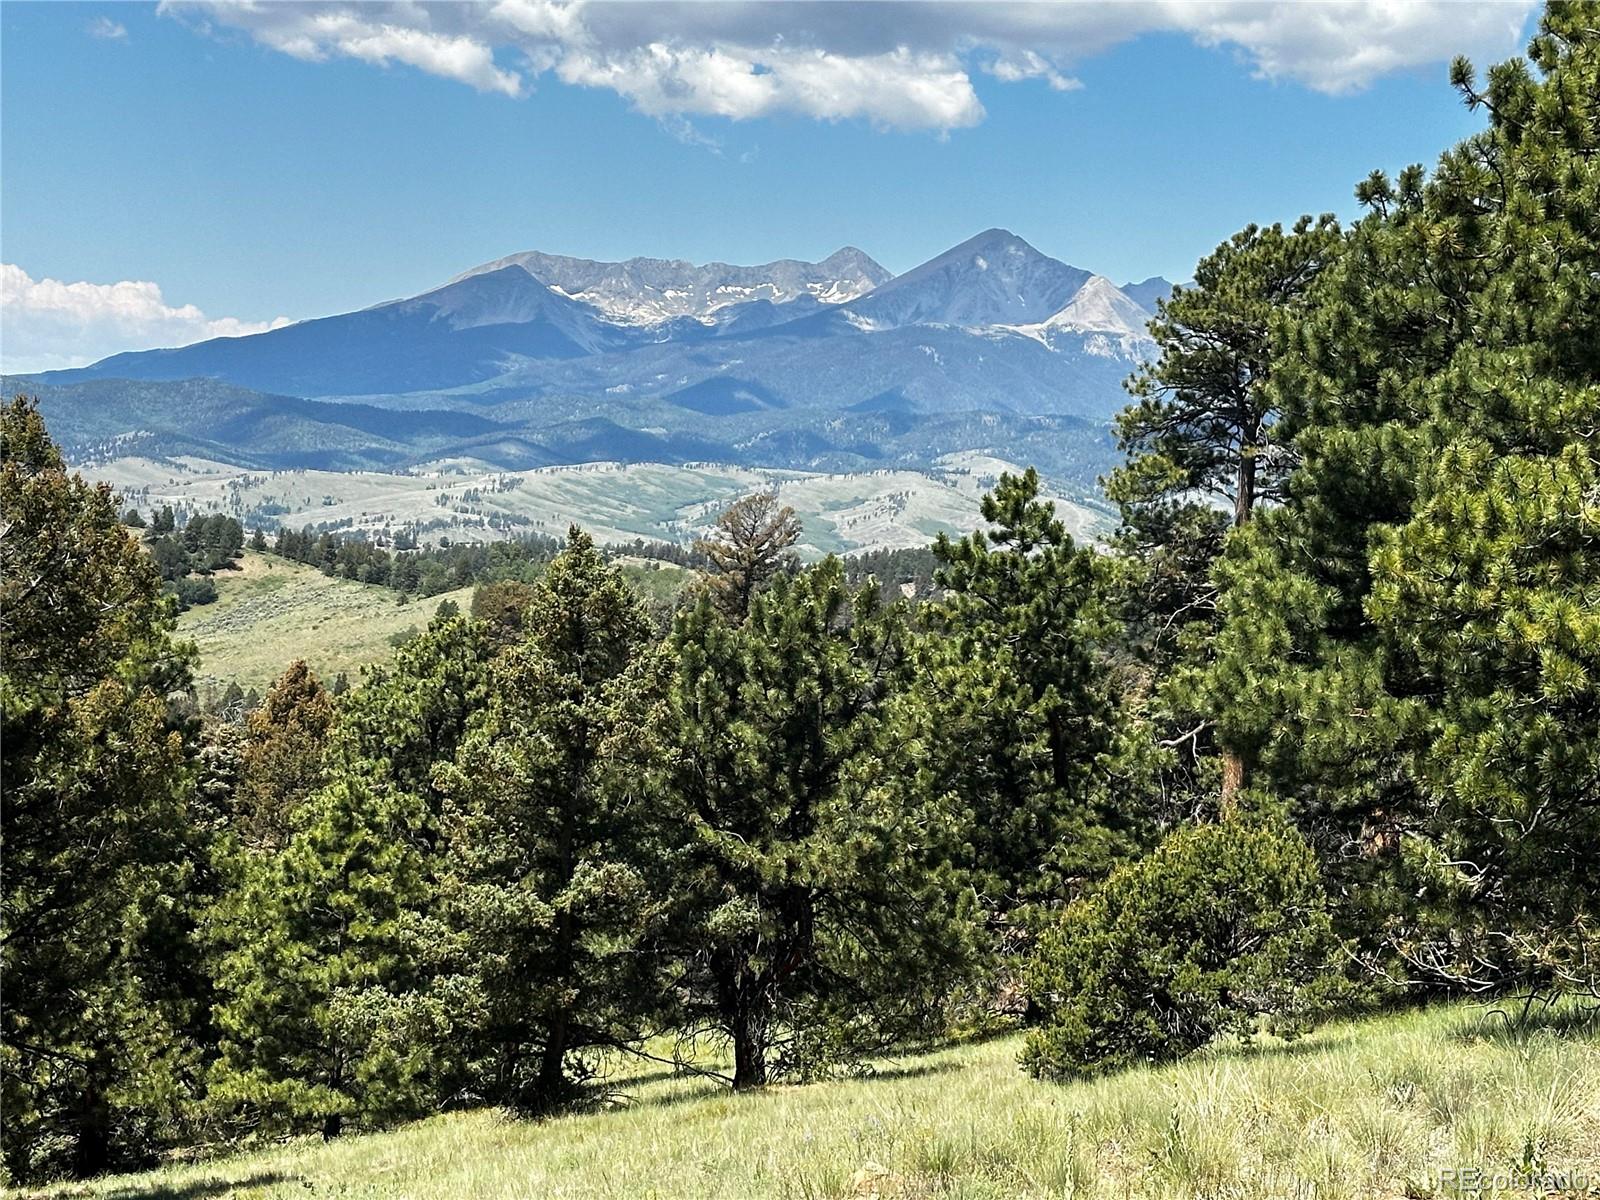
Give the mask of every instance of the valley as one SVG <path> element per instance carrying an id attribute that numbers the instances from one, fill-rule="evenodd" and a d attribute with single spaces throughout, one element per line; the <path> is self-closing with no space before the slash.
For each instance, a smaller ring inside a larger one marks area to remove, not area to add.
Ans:
<path id="1" fill-rule="evenodd" d="M 708 526 L 720 510 L 743 494 L 775 487 L 781 501 L 795 509 L 805 528 L 797 550 L 811 560 L 830 553 L 923 546 L 941 532 L 965 533 L 979 522 L 979 498 L 1013 463 L 971 452 L 948 455 L 935 469 L 826 473 L 707 464 L 599 463 L 505 471 L 469 458 L 441 459 L 404 472 L 298 470 L 261 472 L 199 458 L 156 459 L 133 456 L 84 467 L 85 476 L 109 483 L 120 493 L 122 506 L 149 511 L 167 505 L 193 513 L 218 512 L 238 518 L 247 528 L 306 527 L 365 535 L 384 543 L 403 533 L 420 542 L 490 541 L 525 533 L 561 536 L 576 522 L 602 543 L 617 545 L 642 540 L 687 544 Z M 1103 501 L 1056 488 L 1051 497 L 1068 528 L 1081 540 L 1109 530 L 1113 515 Z"/>

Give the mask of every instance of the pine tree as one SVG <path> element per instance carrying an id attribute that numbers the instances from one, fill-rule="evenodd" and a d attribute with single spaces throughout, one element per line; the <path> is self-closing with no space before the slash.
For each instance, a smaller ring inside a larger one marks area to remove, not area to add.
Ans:
<path id="1" fill-rule="evenodd" d="M 445 910 L 459 941 L 456 954 L 474 1009 L 487 1097 L 525 1109 L 546 1110 L 569 1098 L 584 1049 L 624 1044 L 638 1037 L 668 991 L 657 950 L 665 866 L 663 812 L 640 788 L 645 769 L 638 752 L 653 700 L 655 670 L 642 603 L 586 535 L 573 527 L 567 546 L 533 587 L 522 617 L 525 635 L 495 661 L 489 707 L 459 749 L 454 769 L 447 772 Z"/>
<path id="2" fill-rule="evenodd" d="M 1431 177 L 1415 166 L 1392 180 L 1375 173 L 1357 192 L 1369 209 L 1304 313 L 1285 327 L 1277 375 L 1289 406 L 1283 424 L 1300 458 L 1283 509 L 1268 512 L 1219 564 L 1224 618 L 1210 692 L 1225 738 L 1296 804 L 1299 818 L 1338 868 L 1351 904 L 1345 914 L 1369 945 L 1421 985 L 1471 989 L 1595 987 L 1595 876 L 1584 851 L 1600 833 L 1599 627 L 1600 547 L 1595 530 L 1600 340 L 1600 5 L 1551 4 L 1525 61 L 1496 66 L 1481 93 L 1464 62 L 1452 74 L 1470 104 L 1488 109 L 1489 127 L 1445 154 Z"/>
<path id="3" fill-rule="evenodd" d="M 68 473 L 33 403 L 20 396 L 0 413 L 0 701 L 3 705 L 4 867 L 0 903 L 0 962 L 5 992 L 0 1018 L 4 1164 L 15 1179 L 65 1172 L 86 1175 L 146 1160 L 178 1127 L 196 1054 L 189 1032 L 198 1018 L 184 897 L 201 847 L 188 810 L 192 773 L 188 735 L 168 701 L 188 689 L 189 659 L 170 642 L 171 621 L 153 566 L 119 522 L 111 491 Z"/>
<path id="4" fill-rule="evenodd" d="M 1088 1075 L 1180 1058 L 1224 1035 L 1252 1038 L 1264 1020 L 1272 1033 L 1297 1035 L 1347 992 L 1339 972 L 1340 955 L 1315 854 L 1295 829 L 1275 813 L 1234 813 L 1219 821 L 1178 829 L 1141 860 L 1120 866 L 1099 890 L 1071 905 L 1046 931 L 1028 965 L 1029 989 L 1041 1008 L 1021 1059 L 1031 1073 L 1046 1077 Z"/>
<path id="5" fill-rule="evenodd" d="M 246 846 L 269 853 L 281 849 L 287 840 L 292 813 L 323 781 L 326 742 L 335 716 L 332 699 L 303 660 L 295 660 L 269 690 L 260 707 L 247 717 L 245 740 L 240 748 L 239 778 L 234 798 L 233 828 Z"/>
<path id="6" fill-rule="evenodd" d="M 684 962 L 683 1028 L 716 1030 L 733 1045 L 735 1089 L 761 1086 L 774 1074 L 815 1072 L 917 1029 L 940 977 L 963 969 L 965 946 L 953 881 L 937 869 L 924 813 L 906 804 L 904 790 L 886 787 L 877 763 L 889 750 L 883 706 L 905 669 L 903 612 L 882 607 L 871 584 L 847 596 L 841 563 L 832 558 L 795 576 L 781 576 L 753 599 L 745 622 L 732 624 L 708 597 L 679 615 L 669 645 L 671 672 L 656 758 L 661 800 L 684 830 L 675 894 L 675 945 Z"/>
<path id="7" fill-rule="evenodd" d="M 1108 763 L 1117 748 L 1116 715 L 1096 651 L 1112 631 L 1100 595 L 1100 565 L 1093 551 L 1075 545 L 1049 503 L 1038 499 L 1039 476 L 1031 469 L 1021 476 L 1003 475 L 981 509 L 988 527 L 956 542 L 942 535 L 934 547 L 944 599 L 921 610 L 930 632 L 918 645 L 917 679 L 898 716 L 919 792 L 957 805 L 967 835 L 958 857 L 971 872 L 991 917 L 1001 920 L 1020 906 L 1066 899 L 1080 884 L 1103 874 L 1113 858 L 1127 848 L 1136 822 L 1107 786 Z"/>
<path id="8" fill-rule="evenodd" d="M 1123 579 L 1130 637 L 1154 670 L 1164 675 L 1183 661 L 1203 660 L 1215 619 L 1215 589 L 1209 575 L 1227 529 L 1244 527 L 1260 503 L 1281 501 L 1292 455 L 1277 434 L 1281 404 L 1274 387 L 1273 326 L 1304 304 L 1306 294 L 1341 244 L 1339 227 L 1330 214 L 1315 220 L 1303 216 L 1292 228 L 1247 226 L 1197 264 L 1194 285 L 1176 288 L 1149 326 L 1160 353 L 1127 383 L 1137 402 L 1117 415 L 1117 435 L 1128 460 L 1106 480 L 1107 495 L 1119 504 L 1123 521 L 1115 542 L 1130 566 Z M 1243 782 L 1240 759 L 1225 749 L 1222 785 L 1225 801 Z M 1159 713 L 1166 734 L 1197 723 L 1192 713 Z M 1157 710 L 1182 706 L 1173 696 L 1164 696 Z"/>
<path id="9" fill-rule="evenodd" d="M 781 572 L 792 569 L 795 563 L 792 547 L 798 542 L 802 528 L 791 507 L 778 504 L 777 492 L 759 492 L 738 500 L 720 515 L 709 535 L 695 542 L 695 550 L 706 559 L 707 584 L 720 610 L 732 620 L 743 620 L 754 597 Z"/>
<path id="10" fill-rule="evenodd" d="M 288 813 L 289 839 L 281 853 L 261 857 L 224 846 L 217 857 L 231 885 L 208 921 L 216 963 L 221 1058 L 212 1075 L 212 1100 L 218 1111 L 240 1126 L 339 1133 L 350 1118 L 371 1126 L 426 1111 L 463 1080 L 460 1057 L 452 1044 L 451 1023 L 467 1005 L 438 980 L 450 937 L 438 918 L 439 841 L 444 800 L 434 781 L 435 767 L 452 762 L 471 721 L 488 700 L 487 645 L 475 624 L 459 617 L 433 623 L 338 706 L 324 755 L 325 783 Z"/>
<path id="11" fill-rule="evenodd" d="M 421 822 L 419 798 L 396 791 L 375 764 L 366 771 L 348 763 L 338 777 L 293 811 L 293 834 L 281 852 L 271 857 L 235 854 L 227 862 L 231 886 L 211 915 L 212 934 L 221 949 L 217 963 L 219 1058 L 211 1073 L 210 1104 L 238 1126 L 269 1131 L 315 1129 L 332 1138 L 352 1119 L 371 1125 L 426 1112 L 433 1102 L 431 1049 L 438 1029 L 420 1002 L 411 918 L 428 899 L 425 856 L 413 833 Z"/>

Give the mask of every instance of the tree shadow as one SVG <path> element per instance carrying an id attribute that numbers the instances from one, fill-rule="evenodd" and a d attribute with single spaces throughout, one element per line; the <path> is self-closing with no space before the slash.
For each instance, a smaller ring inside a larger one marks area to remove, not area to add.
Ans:
<path id="1" fill-rule="evenodd" d="M 915 1061 L 895 1062 L 881 1068 L 876 1068 L 856 1076 L 844 1078 L 866 1083 L 879 1082 L 889 1082 L 902 1079 L 910 1079 L 938 1075 L 960 1070 L 963 1064 L 951 1061 L 933 1062 L 923 1060 Z"/>
<path id="2" fill-rule="evenodd" d="M 1234 1040 L 1214 1044 L 1206 1048 L 1204 1052 L 1178 1061 L 1183 1062 L 1195 1062 L 1218 1058 L 1252 1060 L 1257 1059 L 1294 1058 L 1318 1054 L 1350 1044 L 1351 1038 L 1347 1033 L 1330 1036 L 1303 1036 L 1291 1040 L 1253 1041 Z"/>
<path id="3" fill-rule="evenodd" d="M 243 1190 L 266 1187 L 303 1180 L 302 1176 L 276 1171 L 262 1171 L 238 1178 L 213 1177 L 183 1183 L 155 1181 L 143 1184 L 123 1184 L 109 1190 L 91 1193 L 87 1191 L 51 1191 L 32 1193 L 41 1200 L 49 1200 L 53 1198 L 92 1195 L 98 1200 L 207 1200 L 234 1195 Z"/>
<path id="4" fill-rule="evenodd" d="M 1560 1037 L 1600 1038 L 1600 998 L 1536 999 L 1531 1005 L 1523 998 L 1514 997 L 1482 1004 L 1477 1013 L 1469 1017 L 1450 1036 L 1456 1042 L 1490 1041 L 1497 1044 L 1520 1045 L 1540 1033 Z"/>
<path id="5" fill-rule="evenodd" d="M 677 1093 L 656 1094 L 639 1097 L 620 1091 L 609 1094 L 615 1110 L 661 1108 L 702 1101 L 713 1095 L 737 1095 L 716 1080 L 686 1072 L 680 1073 L 667 1070 L 651 1074 L 653 1079 L 671 1078 L 687 1081 L 698 1080 L 707 1084 L 705 1088 L 686 1089 Z M 781 1079 L 773 1082 L 780 1087 L 808 1087 L 814 1084 L 839 1083 L 887 1083 L 939 1075 L 960 1070 L 961 1064 L 949 1061 L 935 1062 L 923 1060 L 892 1063 L 856 1074 L 847 1074 L 786 1085 Z M 764 1088 L 748 1094 L 763 1095 Z M 627 1082 L 638 1083 L 638 1078 Z"/>

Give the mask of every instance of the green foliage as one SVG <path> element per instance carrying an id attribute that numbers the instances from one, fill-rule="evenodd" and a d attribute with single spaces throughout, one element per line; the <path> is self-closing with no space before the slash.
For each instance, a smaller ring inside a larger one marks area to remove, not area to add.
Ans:
<path id="1" fill-rule="evenodd" d="M 147 528 L 66 470 L 33 406 L 20 398 L 0 415 L 0 618 L 5 786 L 0 1035 L 5 1169 L 14 1178 L 90 1173 L 147 1159 L 213 1114 L 217 1133 L 339 1131 L 481 1101 L 543 1111 L 571 1102 L 607 1050 L 640 1050 L 658 1030 L 731 1044 L 735 1089 L 855 1068 L 869 1053 L 946 1032 L 952 1001 L 1016 1002 L 1007 972 L 1036 933 L 1025 982 L 1040 1021 L 1023 1055 L 1031 1072 L 1058 1078 L 1164 1061 L 1263 1026 L 1292 1035 L 1342 996 L 1346 955 L 1410 989 L 1596 993 L 1600 768 L 1600 2 L 1552 4 L 1524 61 L 1453 79 L 1489 126 L 1439 161 L 1361 185 L 1367 215 L 1343 233 L 1328 219 L 1244 230 L 1204 259 L 1151 325 L 1160 349 L 1117 424 L 1127 463 L 1106 484 L 1124 514 L 1112 557 L 1073 544 L 1031 472 L 1000 478 L 973 536 L 861 563 L 797 566 L 798 522 L 771 494 L 740 500 L 696 549 L 709 577 L 663 638 L 626 576 L 586 536 L 396 552 L 315 530 L 279 532 L 278 552 L 407 597 L 478 583 L 470 620 L 449 600 L 357 689 L 329 692 L 297 661 L 256 710 L 236 685 L 194 719 L 190 652 L 171 643 L 173 601 L 199 602 L 244 542 L 237 520 L 154 511 Z M 1139 1159 L 1179 1190 L 1219 1191 L 1221 1150 L 1175 1110 Z M 919 1150 L 918 1177 L 948 1191 L 949 1139 Z M 903 582 L 932 597 L 914 611 L 889 603 Z M 1251 810 L 1245 774 L 1282 802 Z M 676 585 L 649 571 L 664 608 Z M 688 551 L 635 548 L 677 563 Z"/>
<path id="2" fill-rule="evenodd" d="M 1327 215 L 1315 221 L 1305 216 L 1291 228 L 1247 226 L 1197 264 L 1194 284 L 1177 288 L 1149 325 L 1160 353 L 1126 384 L 1137 400 L 1117 416 L 1117 436 L 1127 460 L 1104 481 L 1107 495 L 1119 505 L 1122 523 L 1112 542 L 1120 557 L 1112 591 L 1123 622 L 1133 707 L 1148 732 L 1164 816 L 1169 821 L 1215 808 L 1212 726 L 1187 677 L 1209 660 L 1217 619 L 1213 568 L 1228 530 L 1246 524 L 1260 502 L 1280 502 L 1293 457 L 1280 437 L 1281 406 L 1273 386 L 1277 361 L 1272 342 L 1275 327 L 1305 306 L 1308 292 L 1342 245 L 1337 223 Z M 1222 776 L 1225 791 L 1241 782 L 1236 758 Z"/>
<path id="3" fill-rule="evenodd" d="M 642 603 L 587 536 L 574 528 L 564 549 L 532 588 L 522 618 L 525 636 L 496 660 L 490 680 L 490 702 L 440 777 L 449 798 L 445 818 L 444 918 L 455 935 L 450 958 L 470 1007 L 471 1054 L 485 1099 L 526 1109 L 548 1109 L 569 1098 L 578 1051 L 635 1041 L 666 1002 L 668 987 L 657 948 L 664 902 L 666 815 L 642 789 L 646 765 L 640 755 L 658 677 Z"/>
<path id="4" fill-rule="evenodd" d="M 326 744 L 335 713 L 330 695 L 303 661 L 297 659 L 271 687 L 260 706 L 247 717 L 245 735 L 239 749 L 238 775 L 233 794 L 231 827 L 242 843 L 252 849 L 270 852 L 280 850 L 287 841 L 294 811 L 322 782 Z"/>
<path id="5" fill-rule="evenodd" d="M 443 797 L 434 784 L 434 766 L 452 761 L 474 715 L 487 705 L 490 690 L 489 665 L 494 642 L 477 623 L 460 617 L 433 621 L 425 633 L 408 640 L 388 663 L 370 669 L 364 686 L 349 695 L 337 726 L 333 751 L 340 761 L 379 764 L 397 789 L 423 797 L 426 802 L 426 828 L 422 831 L 431 843 L 436 838 Z"/>
<path id="6" fill-rule="evenodd" d="M 1280 225 L 1246 227 L 1197 264 L 1194 285 L 1176 288 L 1171 298 L 1158 302 L 1158 315 L 1149 325 L 1160 354 L 1130 381 L 1129 389 L 1138 401 L 1117 416 L 1117 434 L 1128 461 L 1108 479 L 1107 494 L 1124 506 L 1125 521 L 1136 531 L 1146 517 L 1168 524 L 1177 509 L 1208 501 L 1226 501 L 1236 524 L 1243 524 L 1258 501 L 1281 499 L 1288 459 L 1277 450 L 1275 439 L 1278 405 L 1271 386 L 1275 361 L 1271 344 L 1274 324 L 1300 306 L 1305 293 L 1340 246 L 1339 226 L 1330 214 L 1315 220 L 1303 216 L 1287 234 Z"/>
<path id="7" fill-rule="evenodd" d="M 233 851 L 222 856 L 230 887 L 208 922 L 216 955 L 221 1059 L 211 1075 L 212 1107 L 235 1128 L 339 1132 L 349 1118 L 372 1126 L 426 1111 L 441 1100 L 439 1086 L 454 1067 L 452 1022 L 464 1005 L 433 977 L 445 935 L 434 920 L 442 794 L 434 787 L 434 767 L 453 758 L 472 717 L 487 701 L 488 669 L 482 636 L 469 620 L 438 620 L 347 697 L 327 735 L 325 785 L 289 810 L 289 840 L 280 854 L 264 856 Z M 297 712 L 321 710 L 298 687 Z"/>
<path id="8" fill-rule="evenodd" d="M 414 832 L 422 825 L 421 800 L 396 790 L 380 771 L 351 766 L 292 813 L 293 834 L 282 852 L 271 856 L 235 855 L 227 862 L 231 887 L 210 918 L 212 935 L 223 949 L 217 964 L 219 1058 L 211 1074 L 211 1104 L 224 1118 L 243 1127 L 274 1131 L 320 1128 L 326 1137 L 338 1134 L 348 1119 L 374 1124 L 426 1112 L 430 1102 L 428 1047 L 436 1041 L 430 1015 L 411 988 L 416 979 L 410 916 L 427 898 L 425 859 Z"/>
<path id="9" fill-rule="evenodd" d="M 903 610 L 883 607 L 871 585 L 848 597 L 840 563 L 833 558 L 793 576 L 780 576 L 752 601 L 747 621 L 731 624 L 708 597 L 680 614 L 670 640 L 666 719 L 659 725 L 660 798 L 685 832 L 675 882 L 675 942 L 685 971 L 684 1020 L 690 1030 L 708 1025 L 733 1042 L 735 1088 L 759 1086 L 774 1072 L 813 1073 L 923 1027 L 938 980 L 960 970 L 966 954 L 964 924 L 953 878 L 932 864 L 928 851 L 942 839 L 902 789 L 888 787 L 877 766 L 890 747 L 883 706 L 905 670 Z"/>
<path id="10" fill-rule="evenodd" d="M 1111 630 L 1099 597 L 1099 562 L 1093 550 L 1075 546 L 1049 504 L 1038 499 L 1038 476 L 1031 470 L 1021 476 L 1004 476 L 982 505 L 988 528 L 956 543 L 943 536 L 934 546 L 944 598 L 919 610 L 929 632 L 917 642 L 915 671 L 907 696 L 896 705 L 897 736 L 913 791 L 953 811 L 961 834 L 953 852 L 992 914 L 1065 897 L 1082 881 L 1101 876 L 1115 856 L 1128 848 L 1137 820 L 1105 786 L 1107 760 L 1117 749 L 1115 714 L 1095 650 Z"/>
<path id="11" fill-rule="evenodd" d="M 1266 1017 L 1273 1032 L 1294 1036 L 1340 991 L 1335 940 L 1315 854 L 1293 827 L 1277 819 L 1243 816 L 1175 831 L 1145 858 L 1118 868 L 1094 894 L 1074 902 L 1041 939 L 1028 969 L 1028 986 L 1043 1020 L 1029 1036 L 1022 1060 L 1028 1071 L 1047 1078 L 1091 1074 L 1179 1058 L 1224 1035 L 1249 1036 Z"/>
<path id="12" fill-rule="evenodd" d="M 243 551 L 243 532 L 239 521 L 225 515 L 199 516 L 190 519 L 180 532 L 161 528 L 171 517 L 171 508 L 164 510 L 165 517 L 147 530 L 146 538 L 151 556 L 156 564 L 166 591 L 177 598 L 179 610 L 214 602 L 217 594 L 210 577 L 215 571 L 234 568 Z"/>
<path id="13" fill-rule="evenodd" d="M 470 610 L 472 618 L 486 626 L 490 635 L 503 644 L 509 644 L 519 639 L 523 631 L 526 611 L 533 601 L 535 593 L 535 585 L 516 580 L 504 580 L 480 585 L 474 590 Z"/>
<path id="14" fill-rule="evenodd" d="M 91 1173 L 139 1161 L 183 1128 L 183 1080 L 196 1055 L 189 1033 L 203 989 L 193 974 L 184 901 L 198 852 L 188 819 L 189 762 L 184 730 L 175 724 L 167 699 L 187 687 L 188 659 L 169 641 L 171 619 L 151 563 L 121 525 L 109 490 L 68 474 L 32 403 L 19 397 L 0 413 L 0 703 L 3 707 L 4 867 L 0 906 L 0 961 L 5 991 L 0 1027 L 4 1169 L 21 1180 L 61 1171 Z"/>
<path id="15" fill-rule="evenodd" d="M 1600 8 L 1588 3 L 1551 6 L 1525 62 L 1498 65 L 1481 93 L 1463 63 L 1455 76 L 1470 104 L 1487 107 L 1490 127 L 1444 155 L 1431 178 L 1419 168 L 1367 180 L 1358 193 L 1369 210 L 1297 319 L 1284 323 L 1275 382 L 1299 461 L 1284 504 L 1231 546 L 1219 570 L 1224 620 L 1208 690 L 1224 737 L 1296 805 L 1297 818 L 1338 867 L 1351 902 L 1343 916 L 1391 973 L 1427 986 L 1489 990 L 1506 987 L 1594 989 L 1597 954 L 1595 874 L 1588 859 L 1600 827 L 1600 657 L 1596 423 L 1600 408 L 1600 117 Z"/>

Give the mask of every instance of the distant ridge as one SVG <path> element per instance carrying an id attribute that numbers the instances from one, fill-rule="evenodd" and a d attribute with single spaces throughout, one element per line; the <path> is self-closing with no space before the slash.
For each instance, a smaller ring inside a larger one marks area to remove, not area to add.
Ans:
<path id="1" fill-rule="evenodd" d="M 89 381 L 108 413 L 90 422 L 95 437 L 136 432 L 161 406 L 161 384 L 174 395 L 207 383 L 267 397 L 244 404 L 253 412 L 278 404 L 283 428 L 327 427 L 327 447 L 263 444 L 270 421 L 207 427 L 205 415 L 167 441 L 196 440 L 216 449 L 239 436 L 237 461 L 286 461 L 322 453 L 331 461 L 396 461 L 436 444 L 400 413 L 468 413 L 488 425 L 474 432 L 491 460 L 501 445 L 516 462 L 727 454 L 730 461 L 851 469 L 852 465 L 930 461 L 943 452 L 977 449 L 1009 456 L 1016 440 L 1036 437 L 1028 419 L 1046 417 L 1103 422 L 1126 401 L 1120 384 L 1154 348 L 1144 327 L 1170 284 L 1159 277 L 1119 288 L 1105 277 L 1044 255 L 1015 233 L 995 227 L 894 278 L 861 250 L 847 246 L 815 264 L 789 259 L 753 266 L 638 258 L 605 263 L 529 250 L 485 263 L 419 295 L 248 336 L 113 356 L 86 368 L 32 377 L 56 388 L 62 406 Z M 357 403 L 359 411 L 295 409 L 288 400 Z M 1043 457 L 1073 462 L 1072 447 Z"/>

